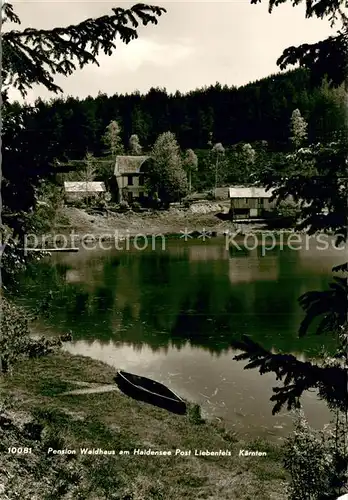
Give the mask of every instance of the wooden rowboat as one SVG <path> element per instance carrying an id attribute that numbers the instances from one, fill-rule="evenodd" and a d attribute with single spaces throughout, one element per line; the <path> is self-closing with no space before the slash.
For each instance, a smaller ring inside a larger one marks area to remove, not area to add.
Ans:
<path id="1" fill-rule="evenodd" d="M 167 387 L 160 383 L 145 377 L 136 375 L 123 371 L 118 371 L 115 380 L 118 386 L 122 392 L 131 397 L 168 410 L 169 411 L 182 415 L 186 413 L 186 403 L 177 395 Z"/>

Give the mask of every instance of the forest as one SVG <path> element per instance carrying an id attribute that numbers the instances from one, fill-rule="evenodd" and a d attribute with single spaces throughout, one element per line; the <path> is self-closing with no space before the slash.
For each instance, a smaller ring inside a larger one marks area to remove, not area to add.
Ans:
<path id="1" fill-rule="evenodd" d="M 344 105 L 346 94 L 344 87 L 331 88 L 325 78 L 319 83 L 314 84 L 307 69 L 296 69 L 283 73 L 279 73 L 238 88 L 219 84 L 194 90 L 186 94 L 179 93 L 169 94 L 165 89 L 151 88 L 148 93 L 143 95 L 138 92 L 122 95 L 116 93 L 112 96 L 100 93 L 95 97 L 80 99 L 71 96 L 55 98 L 48 101 L 38 99 L 33 105 L 26 105 L 15 102 L 7 104 L 3 135 L 4 144 L 11 143 L 11 148 L 4 150 L 4 175 L 9 181 L 10 189 L 3 192 L 5 204 L 13 209 L 27 209 L 28 191 L 43 178 L 56 179 L 57 161 L 69 166 L 64 169 L 74 170 L 74 160 L 82 161 L 88 152 L 98 158 L 108 158 L 103 137 L 109 123 L 116 121 L 120 128 L 121 147 L 127 154 L 130 136 L 137 134 L 144 154 L 150 151 L 159 135 L 169 131 L 174 134 L 182 151 L 188 148 L 193 149 L 198 158 L 198 167 L 192 176 L 192 189 L 198 191 L 211 189 L 216 181 L 218 185 L 238 184 L 256 180 L 272 164 L 282 165 L 284 155 L 291 151 L 290 130 L 290 119 L 294 110 L 299 109 L 307 124 L 308 143 L 327 142 L 345 134 L 346 124 Z M 226 153 L 215 178 L 211 148 L 216 143 L 222 143 Z M 251 144 L 256 154 L 256 160 L 251 171 L 247 172 L 241 153 L 244 144 Z M 108 166 L 104 164 L 100 169 L 96 180 L 103 180 L 112 174 L 113 165 L 112 160 Z M 18 178 L 22 178 L 22 183 L 14 182 Z"/>
<path id="2" fill-rule="evenodd" d="M 40 139 L 43 148 L 47 148 L 47 155 L 59 158 L 63 155 L 70 159 L 78 159 L 84 156 L 87 150 L 98 156 L 103 155 L 102 135 L 109 122 L 115 119 L 120 124 L 124 145 L 132 134 L 137 134 L 145 149 L 149 148 L 160 134 L 167 131 L 173 132 L 182 148 L 205 149 L 210 140 L 229 146 L 241 142 L 267 141 L 273 151 L 280 151 L 287 147 L 289 132 L 289 121 L 292 111 L 297 108 L 309 123 L 309 142 L 327 139 L 333 131 L 342 126 L 344 119 L 344 109 L 339 109 L 345 90 L 330 90 L 324 83 L 315 86 L 311 82 L 309 72 L 302 68 L 270 76 L 239 88 L 218 83 L 183 94 L 178 91 L 174 94 L 167 94 L 166 89 L 152 88 L 144 96 L 138 92 L 122 95 L 116 93 L 112 96 L 100 93 L 95 97 L 90 96 L 82 100 L 70 96 L 55 98 L 47 102 L 40 99 L 31 106 L 22 106 L 17 103 L 10 105 L 13 116 L 20 117 L 24 128 L 17 139 L 30 142 Z"/>

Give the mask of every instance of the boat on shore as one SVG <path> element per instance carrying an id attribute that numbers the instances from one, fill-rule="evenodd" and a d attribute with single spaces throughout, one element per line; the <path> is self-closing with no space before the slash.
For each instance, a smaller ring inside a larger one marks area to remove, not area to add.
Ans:
<path id="1" fill-rule="evenodd" d="M 187 409 L 185 401 L 164 385 L 158 382 L 142 376 L 136 375 L 123 371 L 118 371 L 115 378 L 115 382 L 123 393 L 133 398 L 168 410 L 173 413 L 184 415 Z"/>

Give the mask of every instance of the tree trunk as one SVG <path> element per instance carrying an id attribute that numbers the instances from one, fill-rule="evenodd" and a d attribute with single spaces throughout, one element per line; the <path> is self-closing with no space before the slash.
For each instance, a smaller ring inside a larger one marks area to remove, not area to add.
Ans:
<path id="1" fill-rule="evenodd" d="M 1 321 L 3 312 L 2 291 L 2 281 L 1 270 L 0 273 L 0 341 L 2 338 L 2 326 Z M 0 377 L 2 376 L 4 367 L 2 357 L 0 351 Z M 1 260 L 0 258 L 0 262 L 1 264 Z M 0 222 L 2 222 L 1 219 Z"/>
<path id="2" fill-rule="evenodd" d="M 217 155 L 215 169 L 215 184 L 214 195 L 216 199 L 217 189 L 217 179 L 218 165 L 219 157 L 217 153 Z"/>

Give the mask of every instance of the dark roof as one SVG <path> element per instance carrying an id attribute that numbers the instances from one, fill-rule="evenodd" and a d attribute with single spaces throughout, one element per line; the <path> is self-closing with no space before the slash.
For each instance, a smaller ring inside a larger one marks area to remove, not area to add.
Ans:
<path id="1" fill-rule="evenodd" d="M 139 173 L 140 169 L 143 164 L 149 157 L 147 156 L 117 156 L 116 159 L 114 173 L 115 176 L 126 174 Z"/>

